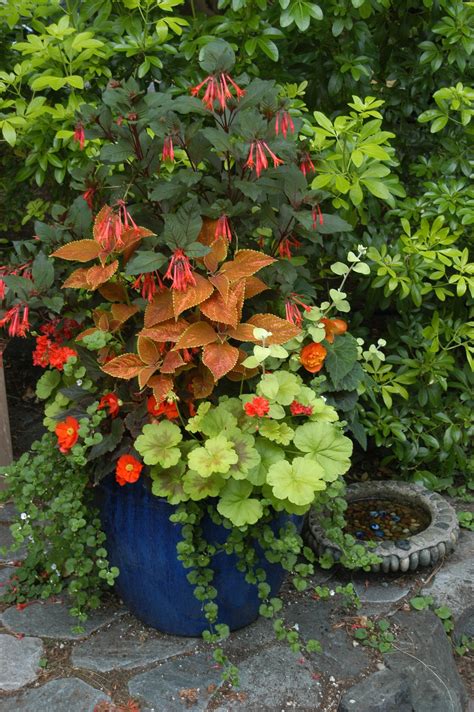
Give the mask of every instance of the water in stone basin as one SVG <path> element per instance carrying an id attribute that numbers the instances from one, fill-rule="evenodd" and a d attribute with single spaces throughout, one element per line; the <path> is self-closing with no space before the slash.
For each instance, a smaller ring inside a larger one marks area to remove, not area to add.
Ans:
<path id="1" fill-rule="evenodd" d="M 427 528 L 431 521 L 429 513 L 423 509 L 407 505 L 391 499 L 378 499 L 372 498 L 350 502 L 345 514 L 346 524 L 344 531 L 361 540 L 381 541 L 388 540 L 403 543 L 407 538 L 420 532 Z"/>

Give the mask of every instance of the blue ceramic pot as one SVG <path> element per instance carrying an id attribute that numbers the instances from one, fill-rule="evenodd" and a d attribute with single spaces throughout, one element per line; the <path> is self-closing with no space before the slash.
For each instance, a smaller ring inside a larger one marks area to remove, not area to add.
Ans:
<path id="1" fill-rule="evenodd" d="M 118 567 L 120 571 L 115 588 L 127 607 L 141 621 L 165 633 L 187 636 L 198 636 L 209 626 L 202 612 L 202 604 L 194 597 L 193 587 L 186 578 L 188 572 L 177 558 L 176 545 L 181 539 L 181 525 L 170 522 L 170 515 L 175 512 L 176 507 L 153 495 L 141 480 L 134 484 L 120 486 L 110 477 L 101 483 L 101 501 L 100 506 L 102 525 L 107 538 L 106 546 L 111 565 Z M 213 558 L 212 567 L 215 573 L 213 583 L 218 592 L 219 622 L 227 624 L 234 631 L 257 620 L 260 603 L 255 586 L 248 584 L 236 567 L 236 556 L 221 552 Z M 278 565 L 269 563 L 262 553 L 259 565 L 265 570 L 272 595 L 277 595 L 285 576 L 284 570 Z M 224 542 L 229 530 L 214 524 L 207 516 L 202 523 L 205 537 L 210 542 Z M 290 519 L 301 529 L 304 518 L 281 514 L 275 518 L 273 526 L 276 531 Z"/>

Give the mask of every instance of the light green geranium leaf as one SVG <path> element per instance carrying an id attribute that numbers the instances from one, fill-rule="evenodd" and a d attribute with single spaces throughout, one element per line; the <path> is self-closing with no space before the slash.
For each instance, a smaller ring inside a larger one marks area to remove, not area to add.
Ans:
<path id="1" fill-rule="evenodd" d="M 158 464 L 163 468 L 170 468 L 177 464 L 181 456 L 181 452 L 177 445 L 182 441 L 182 434 L 180 428 L 175 424 L 166 420 L 158 423 L 149 424 L 144 426 L 141 435 L 135 440 L 135 448 L 142 456 L 146 465 L 154 465 Z"/>
<path id="2" fill-rule="evenodd" d="M 169 503 L 174 505 L 189 499 L 188 494 L 184 492 L 183 483 L 183 475 L 185 468 L 184 463 L 180 462 L 172 467 L 166 469 L 156 466 L 150 469 L 150 475 L 152 479 L 152 493 L 157 496 L 166 498 Z"/>
<path id="3" fill-rule="evenodd" d="M 283 511 L 289 514 L 304 515 L 311 508 L 311 504 L 303 505 L 297 505 L 291 502 L 287 499 L 282 500 L 278 499 L 274 496 L 270 485 L 265 484 L 262 488 L 262 495 L 268 500 L 275 511 Z"/>
<path id="4" fill-rule="evenodd" d="M 337 422 L 339 418 L 336 410 L 331 406 L 327 404 L 324 398 L 317 396 L 312 388 L 303 385 L 298 399 L 301 404 L 312 407 L 314 413 L 308 418 L 314 421 Z"/>
<path id="5" fill-rule="evenodd" d="M 269 410 L 268 414 L 270 418 L 278 420 L 284 418 L 286 414 L 284 408 L 281 406 L 277 404 L 272 404 L 269 409 Z"/>
<path id="6" fill-rule="evenodd" d="M 256 523 L 263 516 L 263 507 L 261 503 L 258 499 L 249 497 L 254 487 L 248 481 L 241 481 L 229 480 L 222 492 L 217 508 L 219 513 L 231 521 L 233 525 L 238 527 Z"/>
<path id="7" fill-rule="evenodd" d="M 295 431 L 285 423 L 281 423 L 271 420 L 264 420 L 259 429 L 260 435 L 279 444 L 288 445 L 292 441 Z"/>
<path id="8" fill-rule="evenodd" d="M 320 465 L 309 458 L 297 457 L 291 463 L 285 460 L 279 462 L 271 465 L 267 477 L 267 482 L 271 485 L 273 494 L 278 499 L 287 499 L 292 503 L 301 506 L 310 505 L 314 499 L 315 492 L 326 488 L 326 483 L 324 480 L 324 471 Z"/>
<path id="9" fill-rule="evenodd" d="M 182 481 L 182 485 L 185 493 L 194 501 L 198 501 L 210 497 L 214 497 L 218 496 L 226 481 L 223 478 L 216 474 L 211 475 L 210 477 L 204 478 L 196 472 L 192 470 L 188 470 L 184 476 Z"/>
<path id="10" fill-rule="evenodd" d="M 228 409 L 220 405 L 219 406 L 211 408 L 202 419 L 200 425 L 200 429 L 203 434 L 210 438 L 223 434 L 228 434 L 235 430 L 237 424 L 237 420 Z"/>
<path id="11" fill-rule="evenodd" d="M 248 472 L 256 467 L 260 464 L 260 455 L 255 446 L 255 438 L 248 434 L 239 434 L 232 437 L 232 443 L 238 457 L 238 461 L 230 467 L 228 474 L 236 480 L 241 480 L 246 478 Z"/>
<path id="12" fill-rule="evenodd" d="M 323 422 L 307 422 L 296 429 L 293 444 L 300 450 L 309 454 L 312 459 L 319 464 L 324 473 L 324 479 L 331 482 L 335 480 L 349 469 L 353 446 L 351 440 L 342 434 L 339 428 L 331 423 Z"/>
<path id="13" fill-rule="evenodd" d="M 266 439 L 260 437 L 256 439 L 255 446 L 260 455 L 260 462 L 258 466 L 247 473 L 247 478 L 253 485 L 258 486 L 263 485 L 266 481 L 268 470 L 271 464 L 273 464 L 285 458 L 284 450 Z"/>
<path id="14" fill-rule="evenodd" d="M 201 427 L 201 423 L 204 417 L 211 408 L 211 403 L 208 401 L 200 404 L 197 411 L 196 415 L 189 419 L 185 429 L 192 433 L 200 432 Z"/>
<path id="15" fill-rule="evenodd" d="M 189 453 L 188 460 L 190 469 L 195 471 L 202 477 L 208 477 L 214 473 L 219 473 L 224 474 L 228 472 L 231 465 L 238 461 L 238 456 L 233 447 L 233 444 L 222 435 L 216 437 L 210 438 L 205 442 L 204 446 L 196 448 Z"/>
<path id="16" fill-rule="evenodd" d="M 47 399 L 60 382 L 61 378 L 60 372 L 57 370 L 53 370 L 49 371 L 46 371 L 39 379 L 36 386 L 36 393 L 37 397 L 43 400 Z"/>
<path id="17" fill-rule="evenodd" d="M 258 394 L 267 398 L 272 401 L 276 401 L 279 405 L 288 406 L 296 397 L 301 389 L 302 381 L 300 377 L 286 371 L 278 371 L 274 373 L 264 375 L 257 387 Z"/>

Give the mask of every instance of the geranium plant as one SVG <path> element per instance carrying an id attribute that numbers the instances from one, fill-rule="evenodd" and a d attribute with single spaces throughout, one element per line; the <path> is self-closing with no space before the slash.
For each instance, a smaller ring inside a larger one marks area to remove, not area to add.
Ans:
<path id="1" fill-rule="evenodd" d="M 330 289 L 330 300 L 313 307 L 308 303 L 317 293 L 307 280 L 313 245 L 325 233 L 350 229 L 345 222 L 320 210 L 324 196 L 307 187 L 314 169 L 306 138 L 299 139 L 304 107 L 289 100 L 273 82 L 232 77 L 233 52 L 225 42 L 208 44 L 200 57 L 205 79 L 184 93 L 172 88 L 146 94 L 133 82 L 109 84 L 102 109 L 82 107 L 79 142 L 101 140 L 96 162 L 82 178 L 83 202 L 94 214 L 92 234 L 81 234 L 81 224 L 51 256 L 73 266 L 62 287 L 79 291 L 81 309 L 41 328 L 34 357 L 36 364 L 48 368 L 38 383 L 37 396 L 46 400 L 45 424 L 50 431 L 34 456 L 46 467 L 48 448 L 70 465 L 81 514 L 73 517 L 75 532 L 88 534 L 75 558 L 58 546 L 35 551 L 25 565 L 29 573 L 15 586 L 17 598 L 38 592 L 38 575 L 47 580 L 46 593 L 59 592 L 68 582 L 79 616 L 98 599 L 87 599 L 88 576 L 97 589 L 97 578 L 113 583 L 118 571 L 108 566 L 102 539 L 89 533 L 97 524 L 91 487 L 109 475 L 124 489 L 148 483 L 151 493 L 177 507 L 173 519 L 183 525 L 183 542 L 177 551 L 203 604 L 213 640 L 227 632 L 220 624 L 212 581 L 212 557 L 218 545 L 203 540 L 199 524 L 205 514 L 231 531 L 222 550 L 237 554 L 248 581 L 258 584 L 262 615 L 274 615 L 281 604 L 271 598 L 251 543 L 258 541 L 267 558 L 294 572 L 296 586 L 303 587 L 314 558 L 308 550 L 309 563 L 297 563 L 304 546 L 295 525 L 290 522 L 276 535 L 268 525 L 276 511 L 302 516 L 316 500 L 341 495 L 341 477 L 349 469 L 352 446 L 336 409 L 338 393 L 354 394 L 363 375 L 359 362 L 361 348 L 337 313 L 350 311 L 343 285 L 352 269 L 364 273 L 363 248 L 332 267 L 343 278 L 339 289 Z M 12 472 L 11 488 L 26 511 L 27 529 L 20 523 L 13 532 L 19 541 L 30 534 L 34 519 L 49 521 L 44 533 L 55 531 L 54 505 L 26 504 L 31 490 L 31 461 L 26 455 Z M 307 240 L 307 254 L 292 255 Z M 284 636 L 281 621 L 275 627 Z"/>

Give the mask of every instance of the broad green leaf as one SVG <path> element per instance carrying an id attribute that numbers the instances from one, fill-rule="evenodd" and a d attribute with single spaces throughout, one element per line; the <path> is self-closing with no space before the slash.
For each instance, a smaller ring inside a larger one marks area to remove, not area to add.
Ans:
<path id="1" fill-rule="evenodd" d="M 279 405 L 288 406 L 294 400 L 301 389 L 301 380 L 297 375 L 284 371 L 278 371 L 274 373 L 264 375 L 257 387 L 258 394 L 267 398 L 272 401 L 276 401 Z"/>
<path id="2" fill-rule="evenodd" d="M 132 275 L 148 273 L 160 269 L 167 261 L 169 259 L 162 254 L 154 252 L 150 250 L 151 251 L 141 251 L 136 253 L 127 264 L 125 270 L 125 274 Z"/>
<path id="3" fill-rule="evenodd" d="M 165 468 L 169 468 L 177 464 L 181 456 L 181 452 L 178 446 L 182 439 L 181 429 L 175 424 L 168 421 L 160 421 L 162 422 L 145 425 L 140 436 L 135 440 L 135 448 L 143 457 L 145 464 L 150 465 L 154 465 L 158 464 Z"/>
<path id="4" fill-rule="evenodd" d="M 350 459 L 353 447 L 350 439 L 343 435 L 339 428 L 332 424 L 324 422 L 307 422 L 296 429 L 293 442 L 298 449 L 309 454 L 321 467 L 324 473 L 324 480 L 333 481 L 348 470 L 351 464 Z"/>
<path id="5" fill-rule="evenodd" d="M 285 423 L 278 423 L 272 420 L 264 420 L 259 429 L 260 435 L 279 444 L 288 445 L 293 440 L 294 430 Z"/>
<path id="6" fill-rule="evenodd" d="M 210 400 L 205 402 L 201 403 L 198 407 L 196 415 L 189 419 L 186 428 L 189 432 L 194 433 L 200 432 L 201 428 L 202 421 L 210 409 L 211 405 Z"/>
<path id="7" fill-rule="evenodd" d="M 325 474 L 323 468 L 316 462 L 310 458 L 296 457 L 292 463 L 285 460 L 270 466 L 267 478 L 267 482 L 271 485 L 274 496 L 279 499 L 287 499 L 291 502 L 297 505 L 307 505 L 313 503 L 315 492 L 326 489 Z"/>
<path id="8" fill-rule="evenodd" d="M 232 437 L 232 443 L 238 458 L 237 462 L 231 465 L 229 472 L 230 476 L 237 480 L 241 480 L 246 478 L 248 472 L 258 466 L 260 462 L 260 455 L 255 446 L 255 438 L 248 434 L 240 434 Z"/>
<path id="9" fill-rule="evenodd" d="M 327 347 L 327 355 L 325 361 L 325 366 L 332 380 L 336 389 L 342 380 L 352 369 L 358 358 L 358 347 L 356 339 L 347 333 L 335 337 L 334 342 Z"/>
<path id="10" fill-rule="evenodd" d="M 152 493 L 157 496 L 166 498 L 170 504 L 177 504 L 188 499 L 188 496 L 183 487 L 183 475 L 185 468 L 184 462 L 179 462 L 172 467 L 165 469 L 156 466 L 150 469 L 150 474 L 152 481 Z"/>
<path id="11" fill-rule="evenodd" d="M 218 405 L 220 406 L 210 408 L 206 414 L 202 418 L 199 425 L 199 430 L 208 437 L 214 437 L 220 434 L 228 435 L 234 431 L 237 424 L 237 420 L 225 405 Z"/>
<path id="12" fill-rule="evenodd" d="M 266 481 L 268 471 L 271 465 L 285 459 L 285 454 L 283 449 L 264 438 L 258 437 L 256 441 L 255 446 L 260 455 L 261 460 L 258 466 L 247 474 L 247 479 L 256 486 L 263 485 Z"/>
<path id="13" fill-rule="evenodd" d="M 256 523 L 260 519 L 263 514 L 263 507 L 261 503 L 258 499 L 249 497 L 254 487 L 248 481 L 241 481 L 229 480 L 221 494 L 217 507 L 218 512 L 223 516 L 229 519 L 234 525 L 238 527 Z"/>
<path id="14" fill-rule="evenodd" d="M 60 382 L 61 378 L 60 372 L 57 370 L 53 370 L 49 371 L 46 371 L 39 379 L 36 385 L 36 393 L 37 397 L 43 400 L 47 399 Z"/>
<path id="15" fill-rule="evenodd" d="M 210 497 L 214 497 L 218 496 L 225 483 L 224 479 L 215 473 L 209 477 L 204 478 L 196 472 L 192 470 L 188 470 L 182 480 L 182 485 L 185 493 L 194 501 L 198 501 Z"/>
<path id="16" fill-rule="evenodd" d="M 197 472 L 203 477 L 208 477 L 214 473 L 219 473 L 224 474 L 228 472 L 231 465 L 237 463 L 238 456 L 233 447 L 232 442 L 222 435 L 208 439 L 203 446 L 192 450 L 188 457 L 189 467 Z"/>

